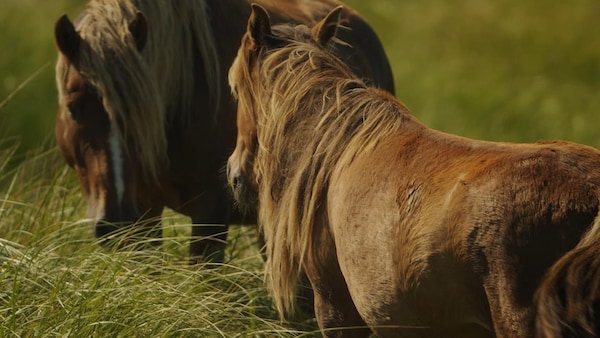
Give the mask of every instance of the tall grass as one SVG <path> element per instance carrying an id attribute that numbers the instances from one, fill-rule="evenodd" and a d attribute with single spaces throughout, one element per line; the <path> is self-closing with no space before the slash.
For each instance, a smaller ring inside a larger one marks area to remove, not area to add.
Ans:
<path id="1" fill-rule="evenodd" d="M 289 337 L 309 334 L 315 327 L 311 320 L 301 323 L 283 325 L 278 319 L 265 288 L 262 273 L 262 260 L 253 239 L 253 228 L 233 228 L 225 264 L 211 267 L 187 265 L 187 241 L 189 226 L 183 218 L 167 211 L 162 250 L 115 251 L 101 248 L 94 242 L 89 227 L 81 219 L 84 206 L 75 182 L 55 150 L 30 155 L 18 168 L 7 174 L 8 181 L 0 199 L 0 337 L 7 337 L 221 337 L 248 336 L 265 337 L 274 336 Z M 0 158 L 0 164 L 11 154 L 7 150 Z"/>

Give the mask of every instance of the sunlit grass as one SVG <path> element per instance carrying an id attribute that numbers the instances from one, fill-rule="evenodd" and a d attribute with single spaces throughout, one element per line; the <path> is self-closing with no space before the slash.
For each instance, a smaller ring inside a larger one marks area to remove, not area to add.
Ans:
<path id="1" fill-rule="evenodd" d="M 0 313 L 0 336 L 44 336 L 65 335 L 81 337 L 96 336 L 100 337 L 113 336 L 142 337 L 147 336 L 244 336 L 248 335 L 267 336 L 277 333 L 289 332 L 285 336 L 294 336 L 294 331 L 284 327 L 275 319 L 262 281 L 261 274 L 232 265 L 209 269 L 182 264 L 179 258 L 160 251 L 104 252 L 90 248 L 84 250 L 85 254 L 74 253 L 67 255 L 56 253 L 64 249 L 53 246 L 43 247 L 36 243 L 35 250 L 31 251 L 21 247 L 11 247 L 10 257 L 3 257 L 0 284 L 5 291 L 0 295 L 5 305 Z"/>
<path id="2" fill-rule="evenodd" d="M 311 319 L 303 323 L 280 323 L 263 280 L 263 263 L 254 239 L 254 228 L 232 226 L 225 264 L 207 266 L 201 265 L 189 266 L 187 256 L 187 245 L 190 226 L 183 217 L 167 212 L 162 246 L 144 250 L 112 250 L 96 245 L 90 228 L 82 218 L 84 206 L 72 176 L 53 150 L 31 156 L 11 173 L 0 201 L 0 337 L 40 337 L 61 336 L 84 337 L 246 337 L 297 336 L 316 329 Z"/>

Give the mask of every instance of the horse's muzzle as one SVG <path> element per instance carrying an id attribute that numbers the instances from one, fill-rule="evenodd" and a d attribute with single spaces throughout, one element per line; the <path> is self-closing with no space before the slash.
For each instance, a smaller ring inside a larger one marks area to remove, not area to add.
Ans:
<path id="1" fill-rule="evenodd" d="M 117 234 L 122 227 L 123 226 L 127 226 L 125 225 L 119 224 L 102 220 L 100 220 L 95 224 L 94 229 L 94 233 L 96 238 L 101 239 L 105 239 L 110 237 L 113 235 Z"/>
<path id="2" fill-rule="evenodd" d="M 117 206 L 110 206 L 104 209 L 104 214 L 102 218 L 96 220 L 93 224 L 94 235 L 98 239 L 98 243 L 103 246 L 111 246 L 116 242 L 121 242 L 119 246 L 123 245 L 132 237 L 138 222 L 140 221 L 141 216 L 135 207 L 126 208 Z"/>
<path id="3" fill-rule="evenodd" d="M 116 245 L 120 248 L 127 240 L 125 234 L 132 226 L 133 222 L 119 222 L 103 220 L 98 220 L 93 226 L 94 234 L 97 239 L 98 244 L 104 247 L 112 247 Z"/>
<path id="4" fill-rule="evenodd" d="M 239 207 L 245 211 L 250 211 L 254 209 L 256 205 L 256 195 L 251 188 L 247 179 L 238 166 L 232 164 L 230 159 L 227 166 L 227 172 L 228 184 L 231 189 L 234 198 Z"/>
<path id="5" fill-rule="evenodd" d="M 239 165 L 236 165 L 232 164 L 232 158 L 230 158 L 227 163 L 227 179 L 228 185 L 232 190 L 235 193 L 236 190 L 239 186 L 241 182 L 241 171 Z"/>

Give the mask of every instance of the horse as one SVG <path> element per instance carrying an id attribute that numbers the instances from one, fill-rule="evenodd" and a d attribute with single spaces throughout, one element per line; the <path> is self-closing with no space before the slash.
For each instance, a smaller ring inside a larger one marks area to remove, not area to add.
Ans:
<path id="1" fill-rule="evenodd" d="M 238 144 L 228 160 L 228 178 L 237 201 L 257 210 L 257 220 L 265 235 L 267 260 L 265 267 L 268 285 L 282 319 L 293 309 L 298 274 L 305 271 L 314 292 L 314 311 L 324 337 L 367 337 L 373 332 L 379 337 L 582 337 L 600 334 L 600 152 L 592 147 L 561 141 L 544 141 L 528 144 L 474 140 L 428 128 L 391 94 L 364 82 L 333 53 L 340 12 L 335 10 L 315 26 L 272 24 L 267 9 L 254 5 L 239 51 L 229 73 L 230 86 L 238 102 Z"/>
<path id="2" fill-rule="evenodd" d="M 236 130 L 236 108 L 227 85 L 227 72 L 239 46 L 250 11 L 250 0 L 211 1 L 205 0 L 166 1 L 162 0 L 91 0 L 84 11 L 73 23 L 65 14 L 55 24 L 54 36 L 58 52 L 56 67 L 56 82 L 58 90 L 58 107 L 55 130 L 58 146 L 67 164 L 75 170 L 83 196 L 87 203 L 87 215 L 101 244 L 145 243 L 142 238 L 161 238 L 160 217 L 165 206 L 192 219 L 190 255 L 192 262 L 204 261 L 223 262 L 228 224 L 255 224 L 255 216 L 243 213 L 233 206 L 224 171 L 228 155 L 235 148 Z M 345 35 L 351 45 L 340 46 L 340 54 L 356 72 L 375 85 L 393 93 L 393 79 L 387 58 L 376 34 L 357 12 L 348 8 L 344 11 Z M 312 23 L 340 4 L 334 0 L 257 0 L 274 13 L 274 19 L 280 22 Z"/>

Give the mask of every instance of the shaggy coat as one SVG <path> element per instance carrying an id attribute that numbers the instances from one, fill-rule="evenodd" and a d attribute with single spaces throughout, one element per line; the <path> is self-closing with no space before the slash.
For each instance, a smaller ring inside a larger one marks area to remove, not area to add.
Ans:
<path id="1" fill-rule="evenodd" d="M 316 316 L 325 336 L 368 337 L 371 331 L 382 337 L 566 337 L 596 336 L 599 331 L 600 283 L 600 152 L 590 147 L 561 141 L 520 144 L 477 141 L 432 130 L 416 120 L 400 102 L 382 90 L 367 85 L 331 53 L 331 42 L 335 37 L 340 12 L 334 11 L 315 27 L 280 25 L 272 26 L 264 9 L 255 6 L 238 54 L 230 71 L 230 84 L 238 100 L 238 144 L 229 161 L 228 172 L 237 200 L 259 210 L 258 218 L 266 236 L 268 282 L 281 315 L 293 309 L 298 274 L 305 270 L 314 291 Z"/>

